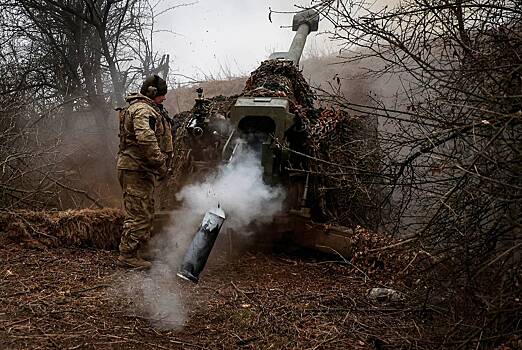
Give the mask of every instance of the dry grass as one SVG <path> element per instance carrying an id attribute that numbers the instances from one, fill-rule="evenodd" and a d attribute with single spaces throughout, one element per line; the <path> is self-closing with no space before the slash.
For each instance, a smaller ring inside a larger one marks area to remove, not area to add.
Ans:
<path id="1" fill-rule="evenodd" d="M 123 211 L 116 209 L 104 209 L 98 210 L 84 209 L 82 210 L 71 210 L 59 212 L 37 212 L 20 210 L 0 213 L 0 232 L 6 232 L 8 237 L 14 241 L 20 242 L 27 246 L 36 248 L 66 246 L 87 247 L 102 249 L 116 249 L 120 240 L 123 221 Z"/>

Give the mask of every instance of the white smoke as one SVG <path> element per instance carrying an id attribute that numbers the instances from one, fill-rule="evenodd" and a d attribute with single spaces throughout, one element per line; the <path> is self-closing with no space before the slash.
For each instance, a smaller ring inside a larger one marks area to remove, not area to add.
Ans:
<path id="1" fill-rule="evenodd" d="M 232 163 L 220 167 L 217 172 L 200 182 L 186 186 L 176 195 L 182 206 L 171 213 L 171 222 L 159 235 L 155 236 L 151 244 L 156 258 L 149 274 L 145 278 L 139 274 L 127 287 L 127 295 L 140 301 L 135 303 L 137 309 L 158 326 L 176 329 L 184 325 L 186 318 L 186 308 L 179 283 L 187 283 L 179 280 L 176 274 L 182 262 L 185 252 L 201 222 L 206 211 L 219 206 L 226 212 L 226 220 L 222 230 L 229 229 L 240 234 L 248 234 L 248 227 L 252 224 L 270 223 L 274 216 L 283 209 L 285 194 L 282 188 L 269 186 L 263 182 L 263 170 L 259 155 L 251 151 L 241 153 Z"/>
<path id="2" fill-rule="evenodd" d="M 281 211 L 284 197 L 283 189 L 267 186 L 263 181 L 263 170 L 258 156 L 253 151 L 248 151 L 239 155 L 238 159 L 220 169 L 217 176 L 208 179 L 204 182 L 183 188 L 177 196 L 177 200 L 182 200 L 185 206 L 200 216 L 212 207 L 220 206 L 225 211 L 227 218 L 225 223 L 226 227 L 239 232 L 251 223 L 266 223 L 271 221 L 274 215 Z"/>
<path id="3" fill-rule="evenodd" d="M 174 329 L 180 329 L 184 325 L 186 318 L 186 308 L 183 301 L 183 295 L 177 280 L 173 277 L 177 271 L 171 271 L 168 265 L 162 264 L 155 264 L 149 273 L 143 273 L 137 272 L 128 276 L 127 280 L 123 281 L 123 291 L 131 302 L 131 306 L 133 313 L 137 313 L 138 316 L 147 318 L 153 325 L 159 328 Z"/>

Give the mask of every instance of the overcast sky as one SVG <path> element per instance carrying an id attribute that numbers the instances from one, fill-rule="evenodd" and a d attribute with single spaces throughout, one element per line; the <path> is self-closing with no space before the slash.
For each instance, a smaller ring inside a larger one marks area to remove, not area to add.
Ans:
<path id="1" fill-rule="evenodd" d="M 156 49 L 163 53 L 170 53 L 173 73 L 179 73 L 200 79 L 206 75 L 223 77 L 229 74 L 242 75 L 250 73 L 273 51 L 287 51 L 294 35 L 290 28 L 281 28 L 282 25 L 291 25 L 293 14 L 272 14 L 272 23 L 268 20 L 269 8 L 280 11 L 296 11 L 294 4 L 307 5 L 310 1 L 298 0 L 199 0 L 196 4 L 176 9 L 158 18 L 157 29 L 174 32 L 160 32 L 154 36 Z M 311 35 L 304 52 L 324 47 L 322 43 L 328 39 L 324 36 Z M 182 1 L 167 1 L 163 4 L 173 5 Z"/>

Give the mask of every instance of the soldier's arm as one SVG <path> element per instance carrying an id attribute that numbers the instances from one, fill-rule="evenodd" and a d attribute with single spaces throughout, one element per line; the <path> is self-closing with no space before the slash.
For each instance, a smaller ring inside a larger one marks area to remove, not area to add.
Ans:
<path id="1" fill-rule="evenodd" d="M 136 111 L 133 119 L 134 129 L 137 141 L 152 168 L 159 168 L 165 165 L 165 158 L 160 149 L 158 143 L 154 130 L 152 130 L 149 119 L 153 118 L 147 109 L 140 109 Z"/>

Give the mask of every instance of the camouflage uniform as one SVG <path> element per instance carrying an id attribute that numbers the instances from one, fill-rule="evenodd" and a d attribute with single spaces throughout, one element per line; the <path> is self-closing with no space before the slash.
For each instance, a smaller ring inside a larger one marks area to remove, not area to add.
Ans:
<path id="1" fill-rule="evenodd" d="M 168 115 L 164 109 L 149 98 L 139 93 L 128 95 L 126 100 L 130 105 L 120 113 L 120 146 L 117 164 L 119 181 L 123 191 L 123 198 L 125 213 L 123 232 L 119 249 L 122 254 L 134 254 L 142 244 L 149 240 L 152 227 L 154 212 L 154 201 L 153 197 L 156 179 L 165 176 L 169 167 L 170 169 L 173 149 L 172 133 Z"/>

